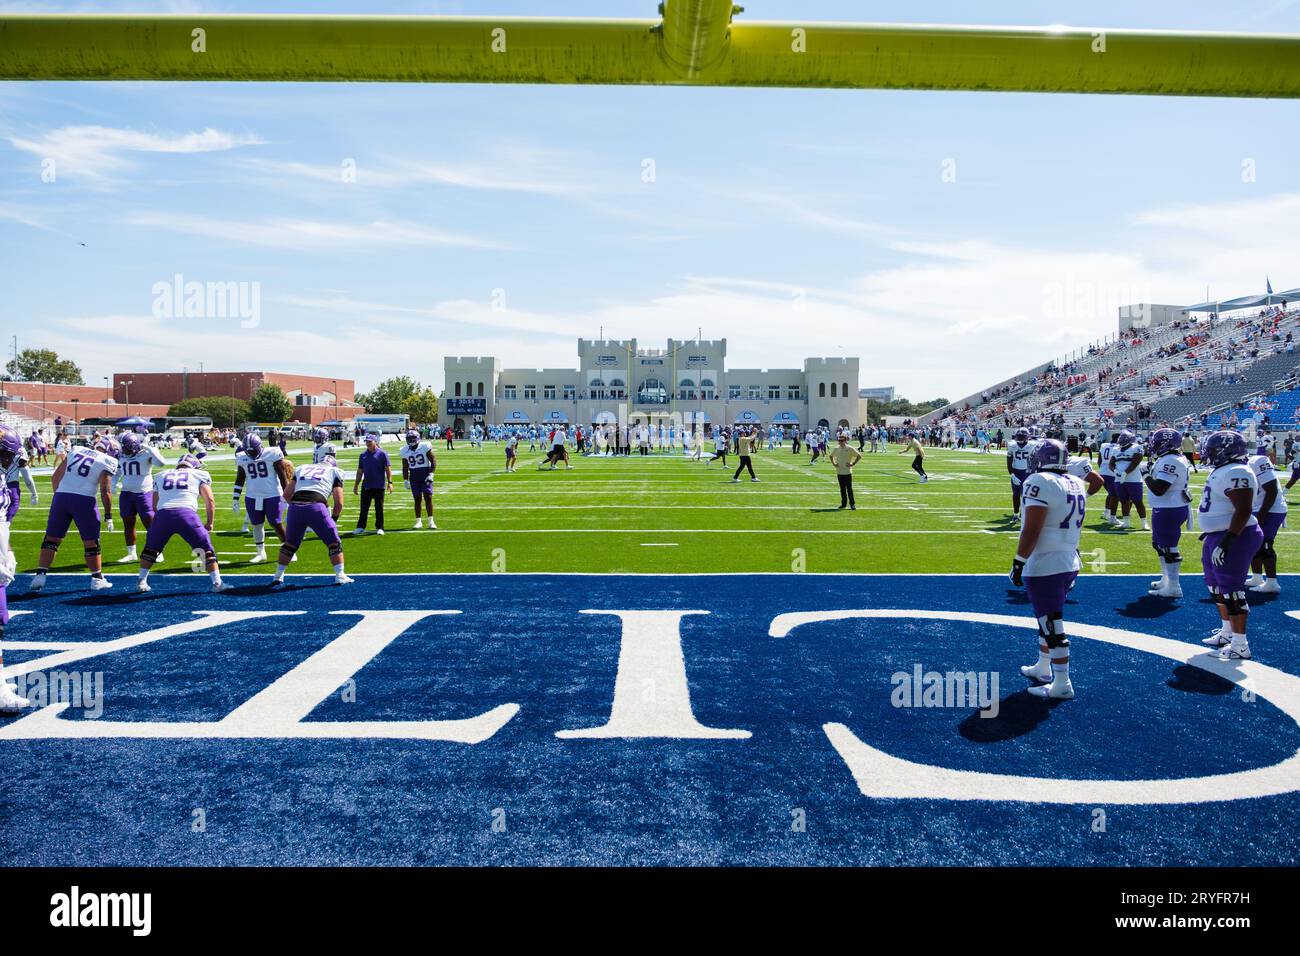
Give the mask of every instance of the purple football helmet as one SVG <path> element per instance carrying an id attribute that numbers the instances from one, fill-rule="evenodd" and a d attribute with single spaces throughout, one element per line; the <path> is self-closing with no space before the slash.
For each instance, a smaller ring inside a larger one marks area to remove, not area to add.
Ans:
<path id="1" fill-rule="evenodd" d="M 1205 438 L 1201 456 L 1211 467 L 1216 468 L 1232 462 L 1245 461 L 1248 456 L 1247 444 L 1243 435 L 1237 431 L 1221 430 L 1212 433 Z"/>
<path id="2" fill-rule="evenodd" d="M 1013 440 L 1022 444 L 1027 443 L 1030 439 L 1030 431 L 1026 428 L 1018 428 L 1013 435 Z"/>
<path id="3" fill-rule="evenodd" d="M 1030 457 L 1030 466 L 1032 471 L 1065 471 L 1068 464 L 1068 452 L 1064 443 L 1057 439 L 1046 438 L 1039 441 Z"/>
<path id="4" fill-rule="evenodd" d="M 197 469 L 201 468 L 201 463 L 198 458 L 191 454 L 185 454 L 177 461 L 177 467 L 192 468 Z"/>
<path id="5" fill-rule="evenodd" d="M 1136 436 L 1134 432 L 1128 429 L 1123 429 L 1118 435 L 1116 440 L 1120 448 L 1126 448 L 1131 445 L 1136 441 Z"/>
<path id="6" fill-rule="evenodd" d="M 1029 438 L 1032 440 L 1038 440 L 1040 433 L 1039 427 L 1037 424 L 1029 426 L 1028 430 Z"/>
<path id="7" fill-rule="evenodd" d="M 259 457 L 263 450 L 263 442 L 260 436 L 255 433 L 251 433 L 244 439 L 243 449 L 245 454 L 250 458 L 255 459 Z"/>
<path id="8" fill-rule="evenodd" d="M 405 439 L 408 446 L 413 448 L 416 447 L 419 441 L 419 433 L 414 429 L 409 429 L 405 435 Z"/>
<path id="9" fill-rule="evenodd" d="M 330 455 L 326 454 L 322 459 L 321 463 L 331 467 L 337 467 L 337 461 L 334 455 Z"/>
<path id="10" fill-rule="evenodd" d="M 15 457 L 22 457 L 23 443 L 18 433 L 10 426 L 0 424 L 0 465 L 8 469 Z"/>
<path id="11" fill-rule="evenodd" d="M 122 435 L 120 441 L 123 454 L 130 456 L 136 455 L 141 449 L 143 445 L 142 439 L 138 434 L 131 432 L 127 432 Z"/>
<path id="12" fill-rule="evenodd" d="M 1164 455 L 1180 452 L 1183 441 L 1183 435 L 1179 430 L 1172 428 L 1159 428 L 1151 436 L 1149 442 L 1149 450 L 1151 458 L 1158 458 Z"/>
<path id="13" fill-rule="evenodd" d="M 323 428 L 316 428 L 313 432 L 313 441 L 318 445 L 325 443 L 329 440 L 329 435 L 327 430 Z"/>

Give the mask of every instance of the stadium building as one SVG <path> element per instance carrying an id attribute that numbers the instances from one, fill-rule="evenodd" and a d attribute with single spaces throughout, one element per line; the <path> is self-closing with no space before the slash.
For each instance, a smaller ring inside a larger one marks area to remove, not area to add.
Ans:
<path id="1" fill-rule="evenodd" d="M 634 424 L 672 420 L 684 425 L 779 424 L 798 427 L 855 425 L 859 424 L 859 360 L 855 357 L 806 358 L 801 368 L 773 369 L 726 369 L 726 340 L 668 340 L 665 348 L 642 347 L 637 340 L 578 340 L 578 367 L 563 369 L 508 369 L 495 357 L 446 357 L 445 386 L 440 405 L 440 422 L 459 428 L 479 424 Z"/>

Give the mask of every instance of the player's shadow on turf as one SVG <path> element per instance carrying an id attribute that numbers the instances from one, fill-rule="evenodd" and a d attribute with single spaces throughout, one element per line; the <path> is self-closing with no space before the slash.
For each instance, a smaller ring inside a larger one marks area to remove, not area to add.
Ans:
<path id="1" fill-rule="evenodd" d="M 982 717 L 979 711 L 974 712 L 959 724 L 959 733 L 968 740 L 975 743 L 996 743 L 1014 739 L 1036 730 L 1039 725 L 1050 717 L 1051 711 L 1062 701 L 1039 698 L 1024 690 L 1002 697 L 996 717 Z"/>
<path id="2" fill-rule="evenodd" d="M 134 604 L 180 598 L 192 598 L 198 594 L 211 593 L 205 589 L 192 591 L 188 590 L 162 593 L 156 592 L 140 592 L 131 587 L 109 593 L 100 592 L 95 594 L 71 598 L 61 602 L 67 605 L 82 607 L 105 607 L 121 605 L 129 603 Z"/>
<path id="3" fill-rule="evenodd" d="M 1165 684 L 1172 689 L 1212 696 L 1222 696 L 1232 692 L 1238 686 L 1231 681 L 1201 668 L 1187 664 L 1183 664 L 1174 668 L 1172 674 Z"/>
<path id="4" fill-rule="evenodd" d="M 1124 606 L 1115 609 L 1121 616 L 1138 619 L 1154 619 L 1177 611 L 1180 605 L 1169 599 L 1150 595 L 1145 595 Z"/>

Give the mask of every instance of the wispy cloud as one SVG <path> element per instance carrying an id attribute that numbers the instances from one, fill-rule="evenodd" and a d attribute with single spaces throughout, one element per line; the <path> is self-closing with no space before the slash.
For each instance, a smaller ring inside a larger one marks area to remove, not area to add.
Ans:
<path id="1" fill-rule="evenodd" d="M 259 138 L 250 134 L 237 134 L 206 128 L 198 132 L 168 134 L 96 125 L 61 126 L 36 136 L 11 135 L 7 138 L 14 148 L 55 162 L 57 176 L 70 176 L 103 186 L 113 175 L 135 167 L 132 154 L 188 154 L 218 152 L 261 143 Z"/>
<path id="2" fill-rule="evenodd" d="M 469 248 L 505 250 L 515 248 L 502 242 L 442 231 L 411 223 L 378 220 L 361 223 L 300 219 L 230 220 L 199 216 L 158 213 L 144 213 L 128 216 L 123 220 L 126 224 L 155 229 L 160 229 L 234 243 L 286 249 L 322 249 L 355 246 L 451 246 Z"/>

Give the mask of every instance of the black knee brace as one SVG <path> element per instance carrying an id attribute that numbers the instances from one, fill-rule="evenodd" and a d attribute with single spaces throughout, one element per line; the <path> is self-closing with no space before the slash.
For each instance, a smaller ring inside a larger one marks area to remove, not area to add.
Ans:
<path id="1" fill-rule="evenodd" d="M 1224 606 L 1226 607 L 1227 602 L 1224 595 L 1215 587 L 1210 587 L 1209 591 L 1212 598 L 1217 605 Z"/>
<path id="2" fill-rule="evenodd" d="M 1038 618 L 1038 623 L 1040 636 L 1049 649 L 1060 649 L 1069 647 L 1069 638 L 1064 634 L 1063 614 L 1059 612 L 1055 612 Z"/>
<path id="3" fill-rule="evenodd" d="M 1249 605 L 1245 591 L 1235 591 L 1223 596 L 1229 616 L 1235 616 L 1249 613 Z"/>
<path id="4" fill-rule="evenodd" d="M 84 551 L 86 558 L 97 557 L 101 554 L 101 549 L 98 543 L 85 545 Z"/>
<path id="5" fill-rule="evenodd" d="M 288 542 L 282 542 L 280 549 L 283 552 L 292 555 L 298 550 L 298 546 L 289 544 Z"/>
<path id="6" fill-rule="evenodd" d="M 1261 557 L 1266 556 L 1272 556 L 1275 554 L 1274 545 L 1274 541 L 1269 539 L 1265 539 L 1262 544 L 1258 552 Z"/>
<path id="7" fill-rule="evenodd" d="M 142 561 L 148 561 L 151 563 L 155 563 L 160 553 L 155 549 L 146 548 L 142 552 L 141 557 Z"/>
<path id="8" fill-rule="evenodd" d="M 55 539 L 47 537 L 42 541 L 41 549 L 57 552 L 61 544 L 61 539 Z"/>
<path id="9" fill-rule="evenodd" d="M 214 565 L 217 561 L 216 552 L 210 549 L 204 552 L 204 558 L 207 565 Z"/>
<path id="10" fill-rule="evenodd" d="M 330 556 L 342 554 L 343 550 L 341 543 L 335 543 L 329 545 L 327 549 Z"/>
<path id="11" fill-rule="evenodd" d="M 1160 558 L 1167 563 L 1180 563 L 1182 559 L 1180 551 L 1177 547 L 1167 548 L 1154 547 Z"/>

